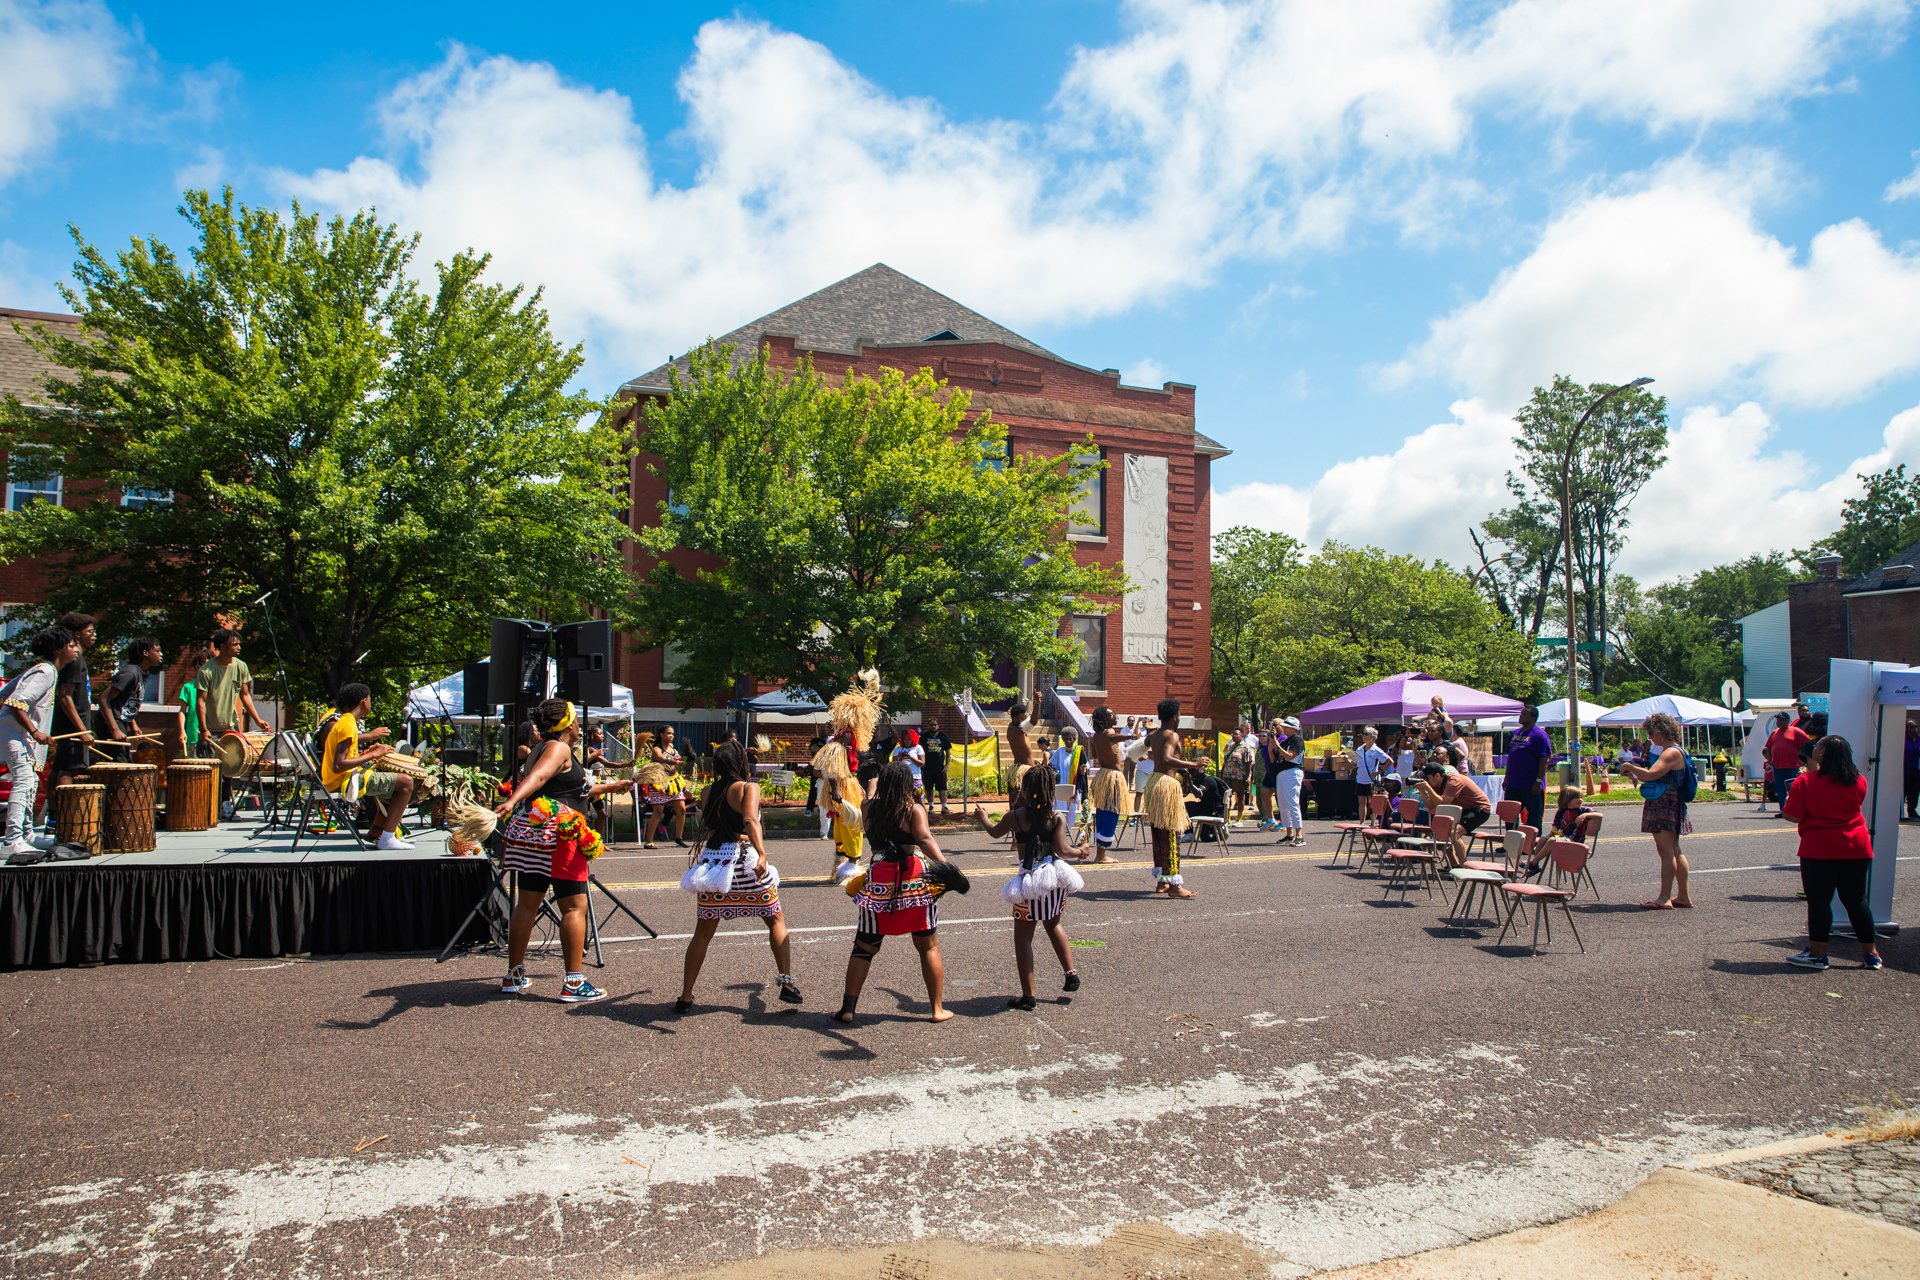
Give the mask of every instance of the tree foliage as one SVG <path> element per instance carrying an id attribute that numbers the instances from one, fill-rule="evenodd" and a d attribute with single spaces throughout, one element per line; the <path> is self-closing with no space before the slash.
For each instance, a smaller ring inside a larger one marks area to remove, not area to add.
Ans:
<path id="1" fill-rule="evenodd" d="M 1620 607 L 1612 625 L 1620 646 L 1608 662 L 1608 676 L 1620 701 L 1644 685 L 1646 694 L 1676 692 L 1716 703 L 1723 680 L 1744 678 L 1740 618 L 1786 599 L 1789 584 L 1803 579 L 1784 554 L 1775 552 L 1709 568 L 1689 577 L 1641 591 L 1629 578 L 1615 578 Z"/>
<path id="2" fill-rule="evenodd" d="M 1612 564 L 1625 544 L 1632 500 L 1666 460 L 1666 400 L 1636 387 L 1607 400 L 1579 432 L 1567 470 L 1569 440 L 1583 412 L 1612 388 L 1610 384 L 1583 385 L 1558 374 L 1548 387 L 1538 387 L 1516 416 L 1518 428 L 1514 441 L 1519 466 L 1506 477 L 1514 505 L 1488 519 L 1474 536 L 1482 562 L 1476 577 L 1502 610 L 1532 635 L 1538 635 L 1545 620 L 1555 613 L 1556 592 L 1564 593 L 1560 513 L 1563 479 L 1571 500 L 1575 587 L 1582 638 L 1598 638 L 1605 631 Z M 1604 689 L 1604 660 L 1598 653 L 1590 660 L 1589 681 L 1597 694 Z"/>
<path id="3" fill-rule="evenodd" d="M 1529 641 L 1476 588 L 1471 578 L 1441 563 L 1328 541 L 1310 560 L 1300 560 L 1291 538 L 1274 544 L 1253 530 L 1235 529 L 1220 535 L 1214 582 L 1216 648 L 1240 646 L 1244 653 L 1241 697 L 1246 704 L 1296 712 L 1400 671 L 1416 670 L 1492 692 L 1525 699 L 1535 696 L 1540 680 Z M 1227 594 L 1243 597 L 1233 607 L 1245 613 L 1232 632 L 1221 635 L 1221 606 Z"/>
<path id="4" fill-rule="evenodd" d="M 996 657 L 1070 674 L 1082 653 L 1076 640 L 1059 634 L 1066 614 L 1106 612 L 1125 587 L 1124 575 L 1078 565 L 1063 534 L 1072 500 L 1099 462 L 1090 442 L 1063 455 L 1006 457 L 1006 433 L 987 414 L 971 415 L 967 393 L 947 390 L 923 370 L 911 378 L 892 370 L 831 385 L 805 365 L 788 376 L 768 368 L 765 352 L 736 365 L 729 348 L 709 346 L 692 354 L 690 373 L 639 419 L 639 439 L 673 497 L 641 544 L 657 558 L 641 617 L 652 643 L 673 643 L 686 659 L 676 679 L 689 692 L 724 692 L 738 679 L 777 680 L 830 699 L 862 668 L 877 668 L 891 689 L 934 698 L 966 688 L 1004 693 L 991 674 Z"/>
<path id="5" fill-rule="evenodd" d="M 1862 494 L 1843 502 L 1842 527 L 1797 556 L 1807 566 L 1821 555 L 1830 553 L 1842 556 L 1842 575 L 1851 578 L 1864 576 L 1920 541 L 1920 474 L 1909 477 L 1904 463 L 1882 471 L 1858 476 L 1865 488 Z"/>
<path id="6" fill-rule="evenodd" d="M 407 276 L 416 242 L 367 212 L 325 223 L 294 206 L 290 216 L 188 191 L 181 211 L 197 237 L 185 261 L 161 242 L 136 239 L 113 260 L 74 233 L 80 254 L 66 299 L 82 321 L 77 338 L 42 330 L 29 338 L 63 372 L 47 381 L 40 409 L 10 398 L 0 408 L 0 437 L 18 475 L 63 473 L 69 487 L 170 492 L 172 500 L 133 506 L 104 500 L 73 508 L 39 504 L 0 519 L 0 556 L 59 561 L 47 607 L 102 614 L 109 635 L 150 631 L 176 646 L 232 616 L 262 640 L 254 599 L 269 590 L 294 698 L 328 694 L 355 677 L 384 688 L 485 652 L 490 616 L 550 612 L 569 618 L 594 605 L 622 614 L 631 589 L 617 553 L 623 528 L 611 484 L 627 449 L 612 425 L 580 425 L 599 405 L 567 389 L 581 358 L 554 340 L 538 294 L 484 282 L 488 258 L 466 252 L 438 265 L 426 289 Z"/>
<path id="7" fill-rule="evenodd" d="M 1259 608 L 1268 588 L 1300 567 L 1305 547 L 1289 535 L 1238 525 L 1215 536 L 1211 566 L 1211 615 L 1212 685 L 1215 695 L 1247 708 L 1263 708 L 1265 689 L 1255 678 L 1265 664 L 1264 650 L 1270 636 L 1259 624 Z"/>

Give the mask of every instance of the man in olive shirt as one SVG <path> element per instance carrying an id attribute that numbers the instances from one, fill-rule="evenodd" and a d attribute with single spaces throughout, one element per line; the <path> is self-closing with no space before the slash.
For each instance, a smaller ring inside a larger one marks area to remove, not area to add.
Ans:
<path id="1" fill-rule="evenodd" d="M 268 732 L 268 726 L 255 707 L 251 691 L 251 675 L 246 663 L 240 660 L 241 636 L 232 628 L 223 628 L 212 635 L 213 657 L 200 671 L 196 679 L 202 740 L 212 742 L 229 732 L 245 731 L 249 724 L 259 732 Z"/>

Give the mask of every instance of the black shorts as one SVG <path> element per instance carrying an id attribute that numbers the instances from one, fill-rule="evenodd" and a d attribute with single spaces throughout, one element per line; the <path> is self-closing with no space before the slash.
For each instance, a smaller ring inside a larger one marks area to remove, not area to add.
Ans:
<path id="1" fill-rule="evenodd" d="M 55 773 L 76 773 L 87 769 L 94 758 L 87 745 L 79 739 L 69 739 L 55 744 L 53 763 Z"/>
<path id="2" fill-rule="evenodd" d="M 1472 834 L 1492 816 L 1491 811 L 1482 808 L 1463 812 L 1459 820 L 1459 827 L 1468 834 Z"/>
<path id="3" fill-rule="evenodd" d="M 880 946 L 886 937 L 900 935 L 886 935 L 878 933 L 862 933 L 856 931 L 855 938 L 856 943 L 876 948 Z M 919 931 L 914 931 L 909 935 L 915 938 L 932 937 L 935 933 L 936 929 L 928 929 Z"/>
<path id="4" fill-rule="evenodd" d="M 556 900 L 585 895 L 587 891 L 587 881 L 558 880 L 546 875 L 524 871 L 519 873 L 519 890 L 523 893 L 544 893 L 550 888 Z"/>

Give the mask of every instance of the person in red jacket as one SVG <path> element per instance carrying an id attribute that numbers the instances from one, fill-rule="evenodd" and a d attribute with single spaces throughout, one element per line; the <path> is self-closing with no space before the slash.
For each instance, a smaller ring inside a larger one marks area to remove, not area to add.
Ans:
<path id="1" fill-rule="evenodd" d="M 1794 779 L 1783 804 L 1783 815 L 1798 825 L 1800 869 L 1807 902 L 1809 943 L 1806 949 L 1788 958 L 1789 965 L 1816 970 L 1827 970 L 1833 899 L 1837 894 L 1860 943 L 1863 968 L 1877 970 L 1882 967 L 1867 892 L 1873 855 L 1870 833 L 1862 811 L 1869 785 L 1855 765 L 1850 745 L 1845 738 L 1830 734 L 1814 744 L 1807 772 Z"/>

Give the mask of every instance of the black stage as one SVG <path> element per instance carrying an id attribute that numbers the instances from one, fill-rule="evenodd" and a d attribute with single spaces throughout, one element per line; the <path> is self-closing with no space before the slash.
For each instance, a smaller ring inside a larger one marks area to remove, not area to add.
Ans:
<path id="1" fill-rule="evenodd" d="M 307 838 L 298 854 L 285 830 L 254 835 L 252 823 L 237 823 L 198 833 L 158 833 L 156 851 L 26 867 L 0 867 L 0 968 L 9 969 L 354 952 L 435 952 L 448 942 L 492 882 L 492 868 L 484 857 L 450 857 L 441 831 L 418 831 L 413 852 L 359 851 L 348 837 Z M 486 924 L 474 921 L 461 941 L 485 942 Z"/>

